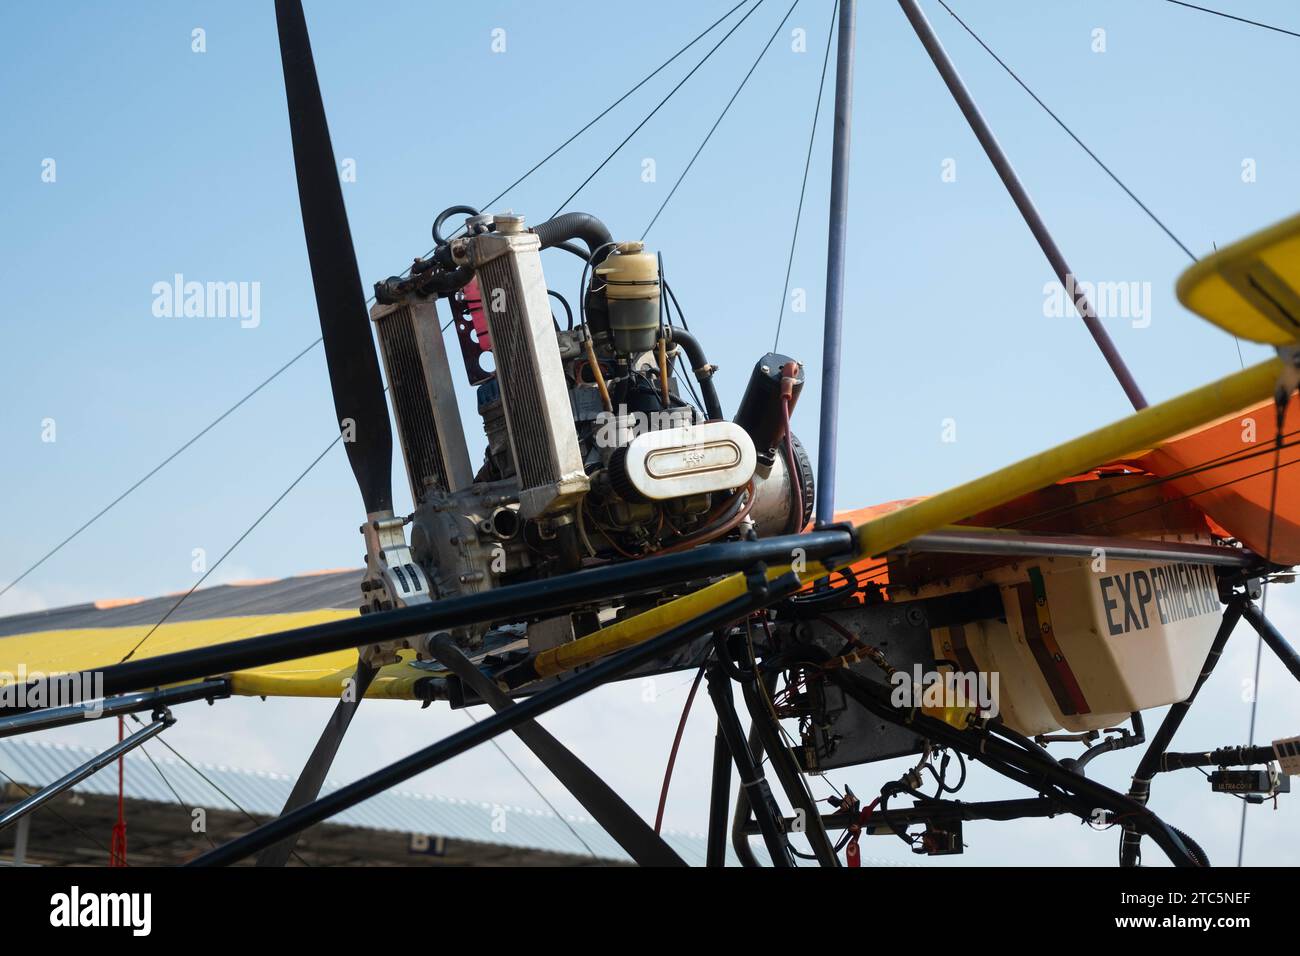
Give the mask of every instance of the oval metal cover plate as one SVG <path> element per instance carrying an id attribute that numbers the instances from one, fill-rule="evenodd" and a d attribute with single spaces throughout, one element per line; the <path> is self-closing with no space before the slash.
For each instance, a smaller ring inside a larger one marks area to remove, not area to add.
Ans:
<path id="1" fill-rule="evenodd" d="M 752 441 L 743 429 L 731 422 L 709 422 L 697 425 L 652 431 L 637 437 L 628 447 L 626 463 L 628 475 L 636 489 L 649 499 L 660 500 L 726 490 L 743 486 L 752 478 L 756 465 L 756 456 Z"/>

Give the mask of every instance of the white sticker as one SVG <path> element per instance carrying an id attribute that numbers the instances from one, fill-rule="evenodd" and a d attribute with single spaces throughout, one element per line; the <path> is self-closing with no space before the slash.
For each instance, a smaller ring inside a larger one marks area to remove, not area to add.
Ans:
<path id="1" fill-rule="evenodd" d="M 1283 773 L 1292 776 L 1300 775 L 1300 737 L 1293 737 L 1274 741 L 1273 748 Z"/>

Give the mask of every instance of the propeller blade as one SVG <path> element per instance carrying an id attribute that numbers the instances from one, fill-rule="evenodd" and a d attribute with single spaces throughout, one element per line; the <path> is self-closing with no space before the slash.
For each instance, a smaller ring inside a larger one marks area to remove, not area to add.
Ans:
<path id="1" fill-rule="evenodd" d="M 686 866 L 685 861 L 607 784 L 575 755 L 535 721 L 528 720 L 514 728 L 515 734 L 571 793 L 584 808 L 640 866 Z M 498 713 L 515 705 L 513 701 L 474 665 L 453 642 L 443 635 L 430 642 L 430 653 Z"/>
<path id="2" fill-rule="evenodd" d="M 378 670 L 359 659 L 350 687 L 341 698 L 294 786 L 282 812 L 282 816 L 316 799 L 353 716 Z M 256 859 L 259 867 L 281 867 L 286 865 L 296 846 L 299 834 L 294 835 L 265 849 Z"/>
<path id="3" fill-rule="evenodd" d="M 392 510 L 392 435 L 381 376 L 327 124 L 302 6 L 300 0 L 276 0 L 275 6 L 296 173 L 306 243 L 336 411 L 348 455 L 368 514 Z"/>

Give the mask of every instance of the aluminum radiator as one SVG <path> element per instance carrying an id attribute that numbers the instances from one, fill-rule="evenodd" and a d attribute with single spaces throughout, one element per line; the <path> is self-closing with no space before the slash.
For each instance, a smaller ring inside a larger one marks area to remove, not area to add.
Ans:
<path id="1" fill-rule="evenodd" d="M 508 429 L 513 462 L 521 485 L 520 511 L 523 518 L 562 511 L 572 506 L 589 487 L 578 442 L 540 258 L 540 239 L 522 230 L 522 221 L 498 217 L 498 231 L 473 238 L 471 254 L 493 345 L 493 353 Z"/>
<path id="2" fill-rule="evenodd" d="M 452 383 L 451 374 L 434 300 L 411 296 L 405 301 L 389 305 L 376 304 L 370 313 L 378 332 L 382 358 L 414 501 L 419 504 L 431 487 L 449 493 L 468 486 L 473 478 L 467 448 Z"/>

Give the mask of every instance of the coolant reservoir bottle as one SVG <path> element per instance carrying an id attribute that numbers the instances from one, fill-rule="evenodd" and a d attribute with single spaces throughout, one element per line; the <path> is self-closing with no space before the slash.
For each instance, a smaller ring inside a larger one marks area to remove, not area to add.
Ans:
<path id="1" fill-rule="evenodd" d="M 629 356 L 654 348 L 659 324 L 660 298 L 657 258 L 653 253 L 646 252 L 641 241 L 619 243 L 614 252 L 594 271 L 606 281 L 605 293 L 609 306 L 609 318 L 616 351 Z"/>

